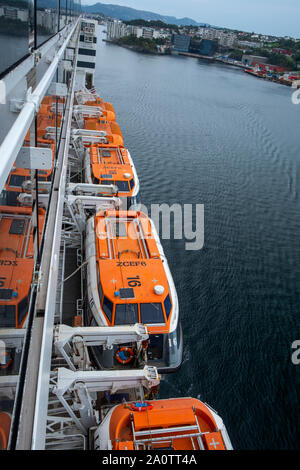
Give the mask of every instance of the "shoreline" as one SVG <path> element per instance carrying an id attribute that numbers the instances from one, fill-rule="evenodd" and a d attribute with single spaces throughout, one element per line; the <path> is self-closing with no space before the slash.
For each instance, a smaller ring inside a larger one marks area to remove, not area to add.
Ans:
<path id="1" fill-rule="evenodd" d="M 248 69 L 241 63 L 232 63 L 216 57 L 210 56 L 206 56 L 193 53 L 185 52 L 172 52 L 168 54 L 149 50 L 142 48 L 138 46 L 132 46 L 128 45 L 105 39 L 102 39 L 102 41 L 131 50 L 135 52 L 152 55 L 163 56 L 175 56 L 180 55 L 198 59 L 205 60 L 209 62 L 214 62 L 225 65 L 231 67 L 235 67 L 241 69 L 246 73 L 255 77 L 261 79 L 282 85 L 292 87 L 292 83 L 285 80 L 281 80 L 276 77 L 266 77 L 258 75 L 257 73 L 250 69 Z M 297 88 L 300 88 L 299 84 Z"/>
<path id="2" fill-rule="evenodd" d="M 139 46 L 129 45 L 120 43 L 113 41 L 108 40 L 106 39 L 102 39 L 102 41 L 107 43 L 122 47 L 135 52 L 147 54 L 152 55 L 156 55 L 160 56 L 167 55 L 171 55 L 169 54 L 164 54 L 159 52 L 153 51 L 146 49 L 142 48 Z"/>

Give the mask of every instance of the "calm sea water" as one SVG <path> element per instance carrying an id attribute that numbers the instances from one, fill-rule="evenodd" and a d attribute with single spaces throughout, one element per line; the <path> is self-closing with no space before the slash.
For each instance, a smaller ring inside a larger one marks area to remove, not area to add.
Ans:
<path id="1" fill-rule="evenodd" d="M 300 231 L 299 202 L 300 166 L 300 107 L 291 103 L 292 89 L 248 76 L 238 69 L 212 64 L 186 57 L 164 57 L 143 55 L 101 41 L 102 32 L 98 44 L 95 85 L 103 98 L 113 103 L 124 138 L 134 160 L 141 183 L 141 193 L 144 204 L 158 203 L 205 204 L 205 245 L 201 251 L 185 251 L 185 240 L 163 240 L 163 244 L 177 288 L 185 342 L 183 365 L 180 372 L 164 377 L 159 397 L 191 396 L 198 397 L 215 408 L 224 419 L 235 449 L 290 449 L 299 447 L 300 437 L 299 412 L 300 367 L 291 363 L 291 343 L 300 337 Z"/>

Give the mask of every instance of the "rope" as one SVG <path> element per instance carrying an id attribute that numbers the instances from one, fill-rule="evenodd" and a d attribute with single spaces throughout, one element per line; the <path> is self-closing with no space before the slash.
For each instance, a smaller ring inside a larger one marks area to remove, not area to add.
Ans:
<path id="1" fill-rule="evenodd" d="M 81 269 L 88 263 L 90 258 L 88 258 L 85 262 L 80 265 L 75 271 L 66 278 L 62 280 L 58 287 L 59 287 L 68 280 L 72 277 Z"/>

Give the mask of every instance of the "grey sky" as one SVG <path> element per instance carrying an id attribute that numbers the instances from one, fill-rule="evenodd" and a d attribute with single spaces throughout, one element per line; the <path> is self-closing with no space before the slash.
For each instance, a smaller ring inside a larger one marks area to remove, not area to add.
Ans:
<path id="1" fill-rule="evenodd" d="M 300 0 L 114 0 L 101 0 L 101 3 L 122 5 L 138 9 L 146 10 L 166 15 L 181 17 L 187 16 L 201 22 L 206 22 L 218 26 L 222 26 L 237 29 L 275 35 L 300 37 Z M 97 3 L 97 0 L 82 0 L 82 4 L 86 4 L 91 5 Z"/>

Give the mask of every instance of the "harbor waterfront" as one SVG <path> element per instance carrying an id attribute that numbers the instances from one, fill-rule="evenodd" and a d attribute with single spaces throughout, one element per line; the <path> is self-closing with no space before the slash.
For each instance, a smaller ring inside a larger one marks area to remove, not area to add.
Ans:
<path id="1" fill-rule="evenodd" d="M 300 430 L 298 417 L 295 411 L 299 405 L 299 368 L 291 362 L 292 342 L 299 338 L 300 275 L 299 218 L 299 143 L 300 107 L 291 103 L 292 90 L 277 84 L 254 79 L 238 69 L 185 57 L 145 55 L 103 42 L 105 35 L 101 26 L 98 42 L 95 85 L 104 100 L 113 102 L 124 137 L 125 145 L 129 148 L 140 179 L 142 202 L 148 206 L 154 203 L 205 204 L 205 247 L 198 251 L 185 251 L 185 240 L 162 240 L 178 293 L 184 339 L 184 360 L 180 371 L 163 379 L 159 397 L 196 396 L 212 405 L 223 418 L 235 449 L 296 449 Z"/>

